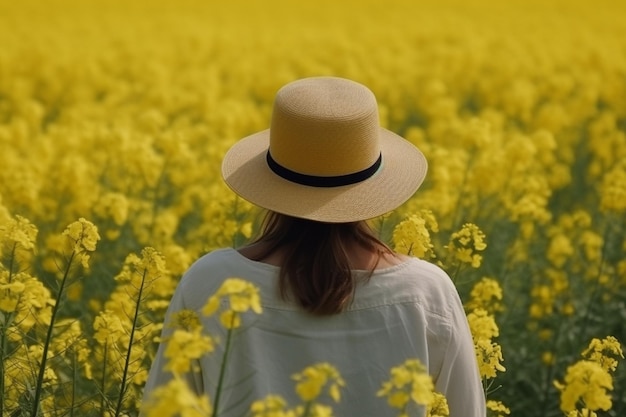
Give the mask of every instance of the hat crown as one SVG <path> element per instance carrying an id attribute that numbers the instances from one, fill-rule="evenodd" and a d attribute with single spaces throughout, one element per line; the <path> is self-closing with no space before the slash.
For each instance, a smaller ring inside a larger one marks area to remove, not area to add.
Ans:
<path id="1" fill-rule="evenodd" d="M 274 160 L 283 167 L 300 174 L 324 177 L 346 175 L 361 171 L 370 167 L 377 161 L 380 155 L 378 108 L 374 94 L 365 86 L 349 80 L 332 77 L 315 77 L 292 82 L 278 91 L 275 99 L 271 123 L 269 152 Z"/>

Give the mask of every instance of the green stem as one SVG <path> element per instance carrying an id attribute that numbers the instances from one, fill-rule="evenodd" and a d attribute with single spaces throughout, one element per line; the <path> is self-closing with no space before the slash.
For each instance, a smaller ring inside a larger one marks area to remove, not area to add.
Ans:
<path id="1" fill-rule="evenodd" d="M 77 252 L 73 251 L 68 261 L 53 308 L 50 321 L 48 328 L 43 350 L 41 362 L 35 390 L 35 395 L 33 404 L 33 408 L 31 413 L 31 417 L 37 417 L 42 390 L 43 382 L 50 342 L 51 342 L 53 329 L 56 316 L 60 306 L 61 297 L 66 283 L 73 260 Z"/>
<path id="2" fill-rule="evenodd" d="M 605 229 L 603 236 L 603 247 L 602 245 L 600 264 L 598 272 L 597 277 L 594 283 L 592 292 L 591 293 L 586 308 L 585 314 L 582 321 L 583 321 L 580 333 L 580 340 L 586 340 L 586 334 L 590 319 L 592 309 L 595 302 L 596 297 L 600 290 L 600 280 L 605 267 L 606 260 L 607 242 L 609 235 L 610 231 L 610 227 L 606 224 Z"/>
<path id="3" fill-rule="evenodd" d="M 73 352 L 72 361 L 72 365 L 73 365 L 72 369 L 73 373 L 72 384 L 71 402 L 70 413 L 70 417 L 74 417 L 75 402 L 76 392 L 77 370 L 77 362 L 76 358 L 77 354 L 75 350 L 72 347 L 72 354 Z"/>
<path id="4" fill-rule="evenodd" d="M 461 263 L 460 261 L 456 261 L 458 262 L 454 272 L 452 276 L 452 280 L 456 287 L 457 281 L 457 279 L 461 269 Z"/>
<path id="5" fill-rule="evenodd" d="M 456 207 L 455 205 L 455 210 L 452 216 L 452 230 L 456 230 L 462 222 L 462 202 L 466 194 L 465 189 L 473 162 L 475 151 L 472 150 L 468 156 L 468 158 L 463 175 L 461 183 L 459 187 L 459 192 Z"/>
<path id="6" fill-rule="evenodd" d="M 233 314 L 231 320 L 231 328 L 228 329 L 224 352 L 222 360 L 220 367 L 220 371 L 215 395 L 212 417 L 216 417 L 218 414 L 220 398 L 221 393 L 225 375 L 226 365 L 229 354 L 233 331 L 232 326 L 237 315 Z"/>
<path id="7" fill-rule="evenodd" d="M 152 215 L 150 225 L 150 240 L 154 239 L 154 228 L 156 223 L 157 213 L 159 206 L 158 196 L 164 179 L 167 165 L 167 160 L 163 166 L 160 173 L 156 183 L 154 187 L 154 197 L 152 201 Z"/>
<path id="8" fill-rule="evenodd" d="M 7 346 L 6 330 L 11 320 L 11 312 L 4 315 L 4 322 L 0 327 L 2 330 L 0 333 L 0 416 L 4 416 L 4 408 L 5 370 L 4 366 L 5 362 L 5 353 L 7 350 L 8 344 Z M 9 262 L 9 274 L 7 283 L 10 284 L 13 276 L 13 267 L 17 243 L 15 243 L 11 251 L 11 256 Z M 7 288 L 7 296 L 9 290 Z"/>
<path id="9" fill-rule="evenodd" d="M 8 267 L 9 272 L 8 283 L 10 284 L 12 280 L 13 274 L 13 269 L 15 257 L 16 247 L 17 249 L 17 243 L 15 243 L 11 251 L 11 255 L 9 263 L 9 269 Z"/>
<path id="10" fill-rule="evenodd" d="M 128 345 L 124 368 L 118 400 L 116 408 L 115 417 L 119 417 L 127 384 L 127 378 L 131 357 L 134 335 L 136 329 L 140 306 L 141 303 L 143 290 L 147 273 L 147 269 L 144 269 L 136 303 L 129 343 Z"/>
<path id="11" fill-rule="evenodd" d="M 313 401 L 308 401 L 305 405 L 305 409 L 304 409 L 302 417 L 308 417 L 311 411 L 311 409 Z"/>
<path id="12" fill-rule="evenodd" d="M 546 376 L 544 383 L 543 395 L 542 404 L 542 411 L 540 415 L 548 415 L 548 408 L 551 399 L 548 388 L 551 387 L 554 380 L 555 366 L 554 364 L 549 364 Z M 557 326 L 552 347 L 552 351 L 556 353 L 558 349 L 558 346 L 562 332 L 562 326 Z"/>
<path id="13" fill-rule="evenodd" d="M 100 416 L 103 417 L 105 416 L 104 406 L 106 398 L 105 397 L 106 389 L 105 384 L 106 386 L 106 371 L 108 348 L 108 339 L 104 343 L 103 358 L 103 367 L 101 385 L 100 411 Z"/>
<path id="14" fill-rule="evenodd" d="M 5 338 L 6 332 L 3 324 L 2 331 L 0 337 L 0 416 L 4 416 L 4 377 L 5 371 L 4 367 L 5 353 L 7 349 L 6 336 Z"/>
<path id="15" fill-rule="evenodd" d="M 414 241 L 413 243 L 412 241 L 409 247 L 407 252 L 407 256 L 413 256 L 412 253 L 413 255 L 412 249 L 414 245 Z"/>

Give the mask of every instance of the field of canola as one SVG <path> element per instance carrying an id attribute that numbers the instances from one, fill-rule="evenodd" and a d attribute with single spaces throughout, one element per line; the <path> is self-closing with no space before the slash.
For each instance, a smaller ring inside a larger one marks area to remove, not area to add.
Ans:
<path id="1" fill-rule="evenodd" d="M 429 159 L 430 171 L 423 188 L 399 210 L 372 222 L 391 246 L 441 265 L 451 275 L 466 305 L 492 416 L 626 416 L 626 369 L 620 344 L 626 341 L 626 26 L 626 2 L 615 0 L 580 1 L 410 0 L 372 1 L 201 0 L 162 1 L 0 0 L 0 416 L 135 416 L 167 302 L 183 272 L 195 258 L 215 248 L 242 244 L 255 232 L 259 212 L 229 191 L 220 178 L 221 156 L 238 139 L 268 126 L 274 92 L 285 83 L 304 76 L 333 75 L 354 79 L 372 88 L 379 101 L 382 123 L 419 146 Z M 210 415 L 188 406 L 198 399 L 162 394 L 169 404 L 191 416 Z M 254 416 L 304 415 L 270 413 L 258 404 Z"/>

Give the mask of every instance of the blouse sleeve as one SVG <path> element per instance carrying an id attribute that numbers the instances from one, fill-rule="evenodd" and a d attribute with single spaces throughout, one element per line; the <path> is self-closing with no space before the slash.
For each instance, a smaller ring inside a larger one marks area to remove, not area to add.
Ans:
<path id="1" fill-rule="evenodd" d="M 170 337 L 175 329 L 171 324 L 173 316 L 180 311 L 186 309 L 182 288 L 183 288 L 182 282 L 178 286 L 170 302 L 165 317 L 161 337 L 161 341 L 154 359 L 151 365 L 148 377 L 143 392 L 143 401 L 149 400 L 151 393 L 159 387 L 166 384 L 173 378 L 173 374 L 164 368 L 168 360 L 164 355 L 167 344 L 167 338 Z M 193 393 L 199 395 L 203 394 L 203 385 L 199 362 L 197 362 L 193 367 L 196 371 L 190 371 L 182 376 Z"/>
<path id="2" fill-rule="evenodd" d="M 449 417 L 486 417 L 486 401 L 483 388 L 478 369 L 474 345 L 465 313 L 460 299 L 455 289 L 452 303 L 452 319 L 449 342 L 446 349 L 440 371 L 435 380 L 435 389 L 446 396 L 450 412 Z"/>

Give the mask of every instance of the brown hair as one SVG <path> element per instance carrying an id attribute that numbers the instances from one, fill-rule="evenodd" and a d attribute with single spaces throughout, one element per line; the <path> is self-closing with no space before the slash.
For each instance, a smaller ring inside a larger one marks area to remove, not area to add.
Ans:
<path id="1" fill-rule="evenodd" d="M 346 223 L 325 223 L 293 217 L 269 211 L 265 217 L 260 236 L 253 243 L 263 242 L 267 245 L 255 258 L 262 260 L 279 249 L 285 251 L 279 275 L 279 291 L 284 300 L 294 296 L 297 303 L 309 312 L 320 315 L 327 315 L 341 312 L 349 305 L 356 287 L 356 279 L 351 270 L 347 249 L 348 243 L 353 243 L 378 254 L 378 259 L 384 254 L 394 254 L 391 250 L 375 236 L 365 221 Z"/>

